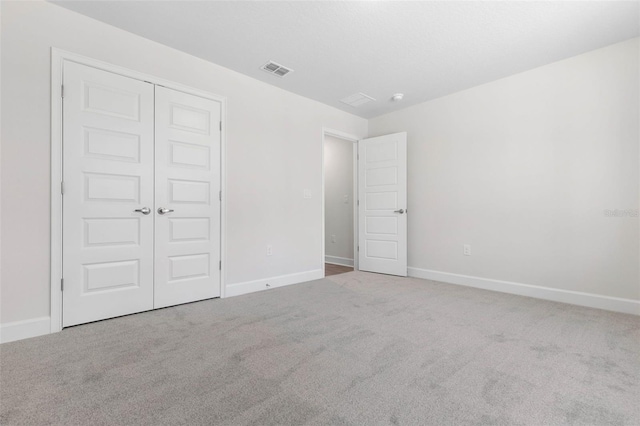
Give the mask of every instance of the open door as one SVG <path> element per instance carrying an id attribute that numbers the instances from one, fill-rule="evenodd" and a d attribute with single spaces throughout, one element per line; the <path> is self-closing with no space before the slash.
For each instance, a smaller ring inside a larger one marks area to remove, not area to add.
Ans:
<path id="1" fill-rule="evenodd" d="M 359 270 L 402 276 L 407 276 L 407 176 L 406 153 L 406 132 L 393 134 L 366 139 L 359 141 L 358 153 L 359 243 Z"/>

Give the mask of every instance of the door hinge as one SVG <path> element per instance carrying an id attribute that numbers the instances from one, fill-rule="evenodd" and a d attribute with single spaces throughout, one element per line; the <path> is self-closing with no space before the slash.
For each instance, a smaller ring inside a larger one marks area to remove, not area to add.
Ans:
<path id="1" fill-rule="evenodd" d="M 222 123 L 220 120 L 219 125 L 219 130 L 222 131 Z"/>
<path id="2" fill-rule="evenodd" d="M 219 200 L 222 201 L 221 191 L 219 191 Z"/>
<path id="3" fill-rule="evenodd" d="M 61 183 L 61 194 L 64 195 L 65 191 L 65 187 L 64 182 L 63 180 Z"/>
<path id="4" fill-rule="evenodd" d="M 64 85 L 61 85 L 61 98 L 64 98 Z"/>
<path id="5" fill-rule="evenodd" d="M 357 204 L 359 207 L 359 200 L 357 200 Z"/>
<path id="6" fill-rule="evenodd" d="M 61 291 L 64 291 L 64 280 L 65 279 L 61 278 Z"/>
<path id="7" fill-rule="evenodd" d="M 221 270 L 221 265 L 222 263 L 220 259 L 219 264 L 219 270 Z"/>
<path id="8" fill-rule="evenodd" d="M 357 251 L 359 252 L 359 244 L 357 247 Z"/>

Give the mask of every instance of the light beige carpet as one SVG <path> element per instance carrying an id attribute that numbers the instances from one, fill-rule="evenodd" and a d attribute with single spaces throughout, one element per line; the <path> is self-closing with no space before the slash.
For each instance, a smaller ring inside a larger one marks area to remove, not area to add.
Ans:
<path id="1" fill-rule="evenodd" d="M 351 272 L 326 279 L 223 300 L 211 300 L 70 328 L 58 334 L 0 345 L 0 425 L 26 424 L 97 425 L 171 424 L 210 425 L 386 425 L 512 425 L 636 425 L 640 424 L 640 318 L 632 316 L 433 282 L 356 272 Z"/>

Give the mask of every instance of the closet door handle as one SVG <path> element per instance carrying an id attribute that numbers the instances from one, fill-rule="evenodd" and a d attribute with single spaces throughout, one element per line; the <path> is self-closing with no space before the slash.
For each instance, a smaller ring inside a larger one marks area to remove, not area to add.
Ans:
<path id="1" fill-rule="evenodd" d="M 147 207 L 144 207 L 140 209 L 136 209 L 133 211 L 141 213 L 145 215 L 146 215 L 150 214 L 151 210 L 151 209 Z"/>
<path id="2" fill-rule="evenodd" d="M 171 209 L 161 207 L 156 211 L 161 215 L 165 215 L 163 214 L 174 212 L 174 211 L 175 210 Z"/>
<path id="3" fill-rule="evenodd" d="M 398 209 L 400 210 L 395 210 L 394 213 L 397 213 L 402 214 L 406 211 L 403 209 Z"/>

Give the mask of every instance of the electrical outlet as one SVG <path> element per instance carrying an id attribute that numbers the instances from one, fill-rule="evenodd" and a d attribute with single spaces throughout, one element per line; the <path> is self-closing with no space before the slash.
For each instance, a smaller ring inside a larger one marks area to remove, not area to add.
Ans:
<path id="1" fill-rule="evenodd" d="M 336 243 L 336 235 L 331 235 L 331 241 L 332 243 Z"/>
<path id="2" fill-rule="evenodd" d="M 267 245 L 266 252 L 267 256 L 272 256 L 273 252 L 273 248 L 272 245 Z"/>
<path id="3" fill-rule="evenodd" d="M 344 195 L 344 203 L 347 204 L 349 203 L 349 195 Z"/>
<path id="4" fill-rule="evenodd" d="M 471 256 L 471 246 L 467 244 L 464 244 L 463 247 L 463 254 L 466 256 Z"/>
<path id="5" fill-rule="evenodd" d="M 303 198 L 306 199 L 311 199 L 311 190 L 309 189 L 304 189 L 303 194 Z"/>

